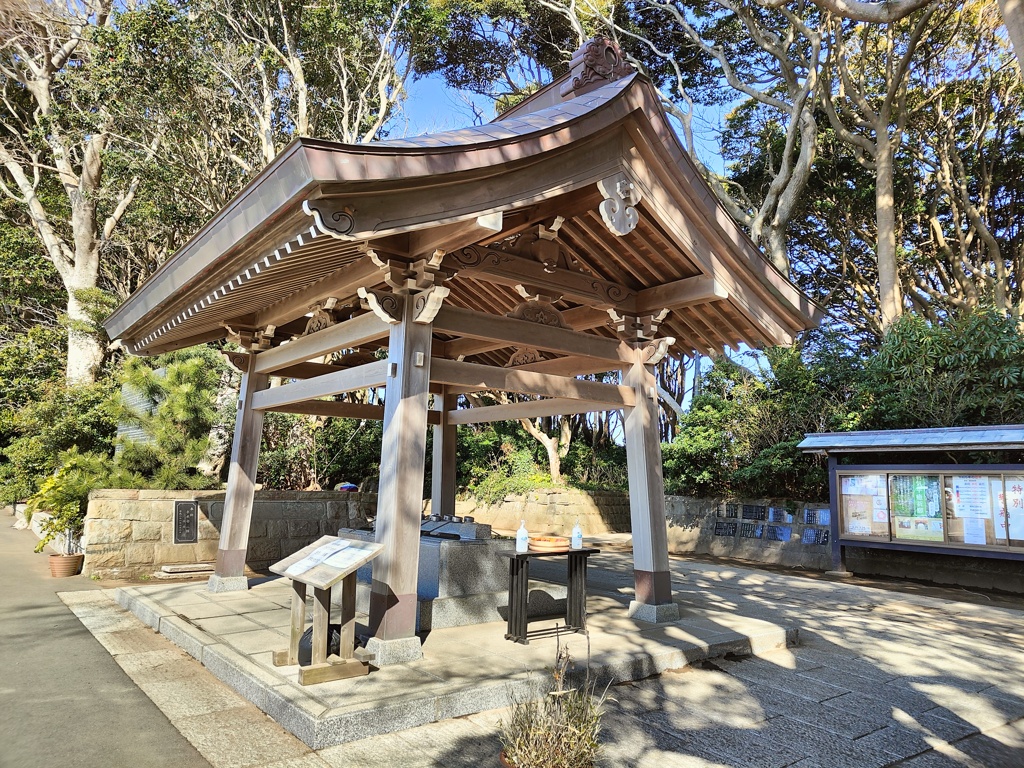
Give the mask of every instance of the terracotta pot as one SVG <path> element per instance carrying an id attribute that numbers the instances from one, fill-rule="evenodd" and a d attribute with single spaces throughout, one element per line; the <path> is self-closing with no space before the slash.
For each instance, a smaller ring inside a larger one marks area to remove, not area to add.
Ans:
<path id="1" fill-rule="evenodd" d="M 499 755 L 500 765 L 504 768 L 514 768 L 510 762 L 506 758 L 504 750 L 502 750 Z"/>
<path id="2" fill-rule="evenodd" d="M 81 570 L 84 560 L 84 554 L 79 553 L 70 555 L 51 554 L 49 557 L 49 566 L 52 577 L 67 577 L 77 575 Z"/>

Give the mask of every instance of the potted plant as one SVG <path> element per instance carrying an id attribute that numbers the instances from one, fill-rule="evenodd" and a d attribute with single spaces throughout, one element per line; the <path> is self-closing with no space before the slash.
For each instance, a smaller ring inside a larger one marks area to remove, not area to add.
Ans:
<path id="1" fill-rule="evenodd" d="M 43 537 L 36 546 L 36 552 L 42 552 L 46 545 L 56 541 L 60 551 L 49 555 L 50 576 L 57 577 L 73 576 L 80 572 L 84 559 L 84 554 L 81 550 L 81 537 L 84 526 L 85 513 L 80 502 L 70 502 L 53 507 L 48 510 L 49 516 L 41 525 Z"/>
<path id="2" fill-rule="evenodd" d="M 54 542 L 59 551 L 49 557 L 51 575 L 58 577 L 75 575 L 80 571 L 84 560 L 84 555 L 81 550 L 81 540 L 87 508 L 89 491 L 98 486 L 103 473 L 105 457 L 88 454 L 82 454 L 73 449 L 64 454 L 61 467 L 43 482 L 36 493 L 27 500 L 27 510 L 32 513 L 40 512 L 49 515 L 41 524 L 42 537 L 34 550 L 41 553 L 49 543 Z"/>
<path id="3" fill-rule="evenodd" d="M 576 685 L 569 685 L 567 678 L 571 658 L 565 646 L 559 646 L 553 673 L 554 686 L 547 696 L 539 700 L 513 701 L 509 718 L 500 722 L 498 728 L 502 749 L 500 760 L 503 768 L 592 768 L 600 750 L 599 738 L 601 727 L 601 719 L 607 697 L 607 687 L 598 695 L 595 681 L 591 680 L 589 665 L 582 681 Z"/>

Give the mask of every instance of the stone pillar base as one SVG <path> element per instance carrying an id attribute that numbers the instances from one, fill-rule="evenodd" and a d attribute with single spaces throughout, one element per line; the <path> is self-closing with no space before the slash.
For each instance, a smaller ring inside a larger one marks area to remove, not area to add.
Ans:
<path id="1" fill-rule="evenodd" d="M 674 603 L 669 603 L 657 605 L 639 602 L 634 600 L 630 602 L 627 614 L 629 618 L 651 623 L 665 623 L 677 621 L 680 617 L 678 605 Z"/>
<path id="2" fill-rule="evenodd" d="M 384 640 L 374 637 L 369 638 L 366 644 L 366 651 L 375 655 L 370 663 L 374 666 L 379 667 L 408 662 L 416 661 L 422 658 L 421 641 L 417 636 L 389 640 Z"/>
<path id="3" fill-rule="evenodd" d="M 245 576 L 230 576 L 226 577 L 215 574 L 210 577 L 207 588 L 209 592 L 216 593 L 238 591 L 246 591 L 249 589 L 248 580 Z"/>

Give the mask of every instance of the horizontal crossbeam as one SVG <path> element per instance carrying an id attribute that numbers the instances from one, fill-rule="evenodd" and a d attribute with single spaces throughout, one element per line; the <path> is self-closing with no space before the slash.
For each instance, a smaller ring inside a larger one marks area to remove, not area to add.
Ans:
<path id="1" fill-rule="evenodd" d="M 461 387 L 530 394 L 546 397 L 567 398 L 577 400 L 587 400 L 610 404 L 616 407 L 635 405 L 633 388 L 619 385 L 589 381 L 563 376 L 440 359 L 433 359 L 431 363 L 431 378 L 433 382 Z"/>
<path id="2" fill-rule="evenodd" d="M 489 406 L 475 407 L 447 412 L 445 423 L 459 425 L 542 417 L 614 410 L 616 406 L 601 402 L 560 398 L 551 398 L 540 400 Z"/>
<path id="3" fill-rule="evenodd" d="M 388 336 L 390 329 L 389 325 L 372 313 L 365 313 L 312 334 L 295 339 L 278 347 L 258 353 L 255 365 L 257 373 L 270 374 L 297 364 L 343 349 L 355 347 Z"/>
<path id="4" fill-rule="evenodd" d="M 254 394 L 252 400 L 254 410 L 275 410 L 281 407 L 329 396 L 385 384 L 387 376 L 388 363 L 385 359 L 309 379 L 267 389 Z"/>

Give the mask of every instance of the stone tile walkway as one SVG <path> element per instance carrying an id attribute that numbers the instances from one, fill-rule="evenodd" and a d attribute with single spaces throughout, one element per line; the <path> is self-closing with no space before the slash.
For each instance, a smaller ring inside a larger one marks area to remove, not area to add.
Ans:
<path id="1" fill-rule="evenodd" d="M 606 719 L 604 765 L 625 768 L 684 768 L 713 766 L 867 768 L 874 766 L 1004 768 L 1024 765 L 1024 613 L 1018 610 L 798 577 L 744 568 L 674 560 L 674 590 L 691 612 L 718 629 L 746 617 L 801 628 L 801 645 L 751 656 L 718 658 L 636 682 L 612 686 Z M 498 709 L 313 751 L 291 736 L 185 655 L 119 608 L 103 593 L 74 593 L 65 599 L 132 677 L 215 768 L 322 768 L 392 766 L 470 767 L 496 764 Z M 591 584 L 611 599 L 629 594 L 628 553 L 605 552 L 591 570 Z M 181 686 L 160 686 L 174 679 L 191 681 Z"/>

